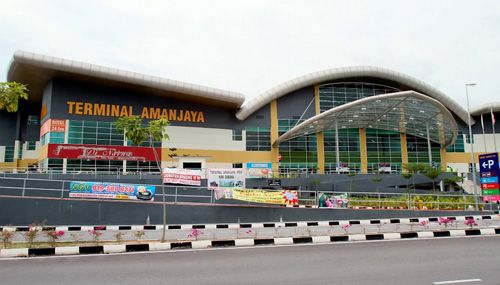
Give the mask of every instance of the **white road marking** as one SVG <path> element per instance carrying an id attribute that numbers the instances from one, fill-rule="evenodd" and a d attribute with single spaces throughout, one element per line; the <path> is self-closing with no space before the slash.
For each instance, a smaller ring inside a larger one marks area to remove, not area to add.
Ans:
<path id="1" fill-rule="evenodd" d="M 436 285 L 443 284 L 452 284 L 465 283 L 478 282 L 482 282 L 482 280 L 480 279 L 464 279 L 462 280 L 454 280 L 446 281 L 434 282 L 432 283 Z"/>

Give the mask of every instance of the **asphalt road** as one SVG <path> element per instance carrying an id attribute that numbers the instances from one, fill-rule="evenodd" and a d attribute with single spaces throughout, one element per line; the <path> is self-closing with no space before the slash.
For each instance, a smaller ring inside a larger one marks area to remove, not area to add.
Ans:
<path id="1" fill-rule="evenodd" d="M 477 237 L 475 238 L 451 238 L 405 241 L 372 242 L 341 244 L 275 247 L 241 248 L 130 254 L 0 260 L 0 284 L 51 284 L 69 284 L 73 285 L 90 284 L 224 284 L 410 284 L 500 284 L 500 237 Z M 479 279 L 481 282 L 451 283 L 433 283 L 438 282 Z"/>

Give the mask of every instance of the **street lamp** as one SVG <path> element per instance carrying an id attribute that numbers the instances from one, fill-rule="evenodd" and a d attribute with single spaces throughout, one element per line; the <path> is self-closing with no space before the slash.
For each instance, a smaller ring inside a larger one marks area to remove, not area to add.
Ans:
<path id="1" fill-rule="evenodd" d="M 471 163 L 472 167 L 473 183 L 473 192 L 475 196 L 475 209 L 477 212 L 478 208 L 478 197 L 476 181 L 476 171 L 474 159 L 473 135 L 472 133 L 471 122 L 471 116 L 470 112 L 469 105 L 468 86 L 476 86 L 476 83 L 467 83 L 466 85 L 465 83 L 466 92 L 467 104 L 468 120 L 469 134 L 469 138 L 471 149 Z"/>

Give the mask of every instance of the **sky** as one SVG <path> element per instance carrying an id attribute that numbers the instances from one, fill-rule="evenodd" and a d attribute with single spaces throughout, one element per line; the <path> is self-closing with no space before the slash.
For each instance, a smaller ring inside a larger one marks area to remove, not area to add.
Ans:
<path id="1" fill-rule="evenodd" d="M 138 1 L 118 0 L 114 1 L 2 0 L 0 12 L 0 81 L 5 81 L 7 69 L 15 51 L 22 50 L 112 67 L 242 93 L 250 99 L 283 82 L 308 73 L 338 67 L 367 65 L 387 68 L 410 75 L 437 88 L 466 108 L 465 83 L 478 83 L 469 89 L 471 107 L 492 102 L 500 102 L 500 1 L 434 1 L 345 0 L 341 1 L 283 1 L 261 0 L 160 1 L 146 0 Z"/>

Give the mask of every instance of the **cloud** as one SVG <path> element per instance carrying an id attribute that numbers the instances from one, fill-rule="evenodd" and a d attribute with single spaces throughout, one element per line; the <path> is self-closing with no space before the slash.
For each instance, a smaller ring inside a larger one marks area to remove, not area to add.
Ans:
<path id="1" fill-rule="evenodd" d="M 472 105 L 500 100 L 496 93 L 500 88 L 500 81 L 496 78 L 500 60 L 497 54 L 500 49 L 500 4 L 496 1 L 306 1 L 59 1 L 4 1 L 0 15 L 0 64 L 3 68 L 0 75 L 3 79 L 14 50 L 20 49 L 78 60 L 240 92 L 252 97 L 282 82 L 301 75 L 323 69 L 355 65 L 374 65 L 393 69 L 411 75 L 436 87 L 465 106 L 464 84 L 470 82 L 479 83 L 471 93 Z"/>

